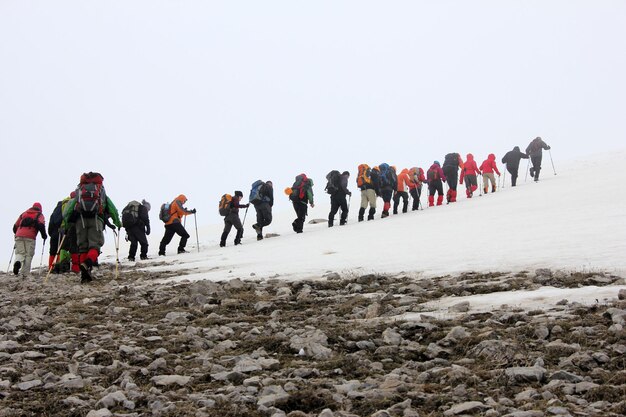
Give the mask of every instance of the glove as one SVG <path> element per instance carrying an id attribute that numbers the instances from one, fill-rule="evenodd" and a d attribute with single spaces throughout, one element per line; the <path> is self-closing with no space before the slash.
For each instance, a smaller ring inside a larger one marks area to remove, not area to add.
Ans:
<path id="1" fill-rule="evenodd" d="M 312 203 L 310 204 L 311 208 L 314 208 L 315 207 L 314 203 Z"/>
<path id="2" fill-rule="evenodd" d="M 42 236 L 42 238 L 45 242 L 48 238 L 47 234 L 43 233 Z"/>
<path id="3" fill-rule="evenodd" d="M 459 185 L 462 185 L 463 184 L 463 180 L 460 179 L 459 181 Z"/>
<path id="4" fill-rule="evenodd" d="M 196 209 L 195 208 L 191 210 L 192 215 L 193 214 L 196 214 Z"/>
<path id="5" fill-rule="evenodd" d="M 549 150 L 552 148 L 548 145 L 546 149 Z"/>
<path id="6" fill-rule="evenodd" d="M 348 194 L 351 198 L 352 195 L 352 192 L 348 192 Z"/>
<path id="7" fill-rule="evenodd" d="M 150 226 L 146 226 L 146 235 L 150 235 Z"/>

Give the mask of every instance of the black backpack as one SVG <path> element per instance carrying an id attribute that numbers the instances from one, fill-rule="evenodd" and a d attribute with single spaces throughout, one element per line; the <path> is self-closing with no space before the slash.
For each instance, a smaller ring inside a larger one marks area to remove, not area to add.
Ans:
<path id="1" fill-rule="evenodd" d="M 129 228 L 133 226 L 138 223 L 139 217 L 139 208 L 141 204 L 136 201 L 130 201 L 126 206 L 121 212 L 122 216 L 121 221 L 122 219 L 122 224 L 124 228 Z"/>
<path id="2" fill-rule="evenodd" d="M 459 155 L 456 153 L 450 153 L 445 156 L 443 166 L 456 168 L 458 169 L 459 165 Z"/>
<path id="3" fill-rule="evenodd" d="M 335 170 L 331 170 L 326 176 L 327 182 L 325 189 L 328 194 L 334 194 L 340 190 L 340 179 L 341 175 L 339 171 Z"/>

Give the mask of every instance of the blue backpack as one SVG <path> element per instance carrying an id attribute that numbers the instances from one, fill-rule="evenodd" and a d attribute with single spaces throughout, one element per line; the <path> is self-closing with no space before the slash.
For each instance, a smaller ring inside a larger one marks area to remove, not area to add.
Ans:
<path id="1" fill-rule="evenodd" d="M 263 201 L 263 198 L 262 191 L 265 184 L 266 183 L 261 180 L 256 180 L 252 185 L 251 191 L 250 193 L 249 202 L 255 204 L 255 203 L 259 203 Z"/>

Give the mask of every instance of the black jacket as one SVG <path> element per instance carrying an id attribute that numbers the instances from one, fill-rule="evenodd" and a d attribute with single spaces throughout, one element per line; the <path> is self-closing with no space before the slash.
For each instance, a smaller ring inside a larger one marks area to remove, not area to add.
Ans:
<path id="1" fill-rule="evenodd" d="M 526 154 L 521 152 L 519 147 L 515 146 L 513 150 L 506 153 L 502 159 L 502 163 L 507 165 L 507 169 L 512 171 L 518 170 L 520 161 L 522 159 L 527 159 L 530 157 Z"/>
<path id="2" fill-rule="evenodd" d="M 526 154 L 530 156 L 531 157 L 536 157 L 542 155 L 542 150 L 547 150 L 551 149 L 542 139 L 538 137 L 532 141 L 531 142 L 526 149 Z"/>

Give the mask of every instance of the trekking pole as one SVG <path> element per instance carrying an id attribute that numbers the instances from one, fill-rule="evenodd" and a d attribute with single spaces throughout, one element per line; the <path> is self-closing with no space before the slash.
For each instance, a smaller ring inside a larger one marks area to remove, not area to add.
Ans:
<path id="1" fill-rule="evenodd" d="M 198 233 L 197 222 L 196 213 L 194 213 L 194 221 L 195 229 L 197 244 L 197 249 L 198 253 L 200 252 L 199 247 L 199 240 Z"/>
<path id="2" fill-rule="evenodd" d="M 525 178 L 525 183 L 527 180 L 529 170 L 530 160 L 530 159 L 529 157 L 527 164 L 527 168 Z"/>
<path id="3" fill-rule="evenodd" d="M 553 169 L 554 175 L 557 175 L 554 165 L 553 160 L 551 153 L 551 149 L 547 150 L 549 151 L 549 155 L 551 160 L 551 162 Z"/>
<path id="4" fill-rule="evenodd" d="M 43 262 L 44 252 L 46 240 L 45 238 L 43 241 L 42 247 L 42 251 L 40 260 L 39 271 L 38 276 L 41 277 L 41 273 L 43 266 Z"/>
<path id="5" fill-rule="evenodd" d="M 64 234 L 59 245 L 59 247 L 54 259 L 53 265 L 49 267 L 48 271 L 44 280 L 44 284 L 46 284 L 49 276 L 54 267 L 55 264 L 59 261 L 60 253 L 62 249 L 67 234 Z"/>
<path id="6" fill-rule="evenodd" d="M 9 272 L 11 265 L 15 250 L 15 245 L 14 245 L 10 259 L 9 264 L 7 270 L 7 274 L 9 274 Z"/>
<path id="7" fill-rule="evenodd" d="M 482 174 L 478 174 L 481 176 L 481 183 L 483 184 L 477 184 L 479 188 L 479 196 L 482 196 L 483 186 L 484 185 L 483 180 Z M 477 183 L 478 181 L 478 176 L 477 178 Z"/>
<path id="8" fill-rule="evenodd" d="M 503 171 L 503 181 L 502 188 L 506 187 L 505 186 L 506 172 L 507 166 L 505 163 L 505 169 Z"/>
<path id="9" fill-rule="evenodd" d="M 115 235 L 116 255 L 116 261 L 115 278 L 117 281 L 119 274 L 119 266 L 120 262 L 119 257 L 119 234 L 114 228 L 113 231 Z"/>
<path id="10" fill-rule="evenodd" d="M 245 226 L 245 221 L 246 219 L 249 206 L 248 207 L 247 206 L 244 214 L 244 218 L 242 224 L 242 228 L 244 224 Z"/>

